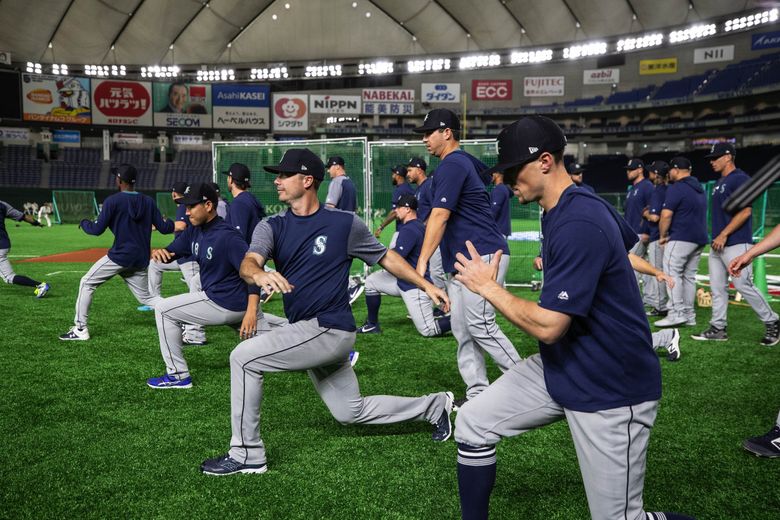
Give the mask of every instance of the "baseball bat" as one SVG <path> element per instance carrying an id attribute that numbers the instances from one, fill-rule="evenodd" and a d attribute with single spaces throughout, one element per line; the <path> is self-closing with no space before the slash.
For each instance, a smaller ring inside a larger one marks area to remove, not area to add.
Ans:
<path id="1" fill-rule="evenodd" d="M 723 209 L 729 213 L 735 213 L 749 206 L 780 177 L 780 153 L 771 159 L 755 174 L 729 197 L 723 204 Z"/>

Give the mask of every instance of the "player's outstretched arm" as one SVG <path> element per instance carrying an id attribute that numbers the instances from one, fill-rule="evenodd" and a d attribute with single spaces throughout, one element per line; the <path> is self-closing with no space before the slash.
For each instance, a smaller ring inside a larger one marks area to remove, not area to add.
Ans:
<path id="1" fill-rule="evenodd" d="M 23 220 L 28 223 L 34 226 L 35 227 L 42 227 L 42 224 L 31 215 L 27 214 L 24 214 Z"/>
<path id="2" fill-rule="evenodd" d="M 374 235 L 376 238 L 380 237 L 383 230 L 386 227 L 393 221 L 396 219 L 396 209 L 392 209 L 377 229 L 375 230 Z"/>
<path id="3" fill-rule="evenodd" d="M 659 221 L 659 233 L 660 237 L 659 241 L 659 245 L 665 245 L 669 239 L 668 234 L 670 229 L 672 218 L 674 212 L 668 209 L 663 209 Z"/>
<path id="4" fill-rule="evenodd" d="M 151 255 L 152 260 L 159 263 L 170 263 L 174 259 L 176 255 L 166 249 L 162 248 L 152 250 Z"/>
<path id="5" fill-rule="evenodd" d="M 657 281 L 666 283 L 669 288 L 674 288 L 674 279 L 670 276 L 657 268 L 642 258 L 632 253 L 628 253 L 628 257 L 632 267 L 636 271 L 640 273 L 650 275 L 655 277 Z"/>
<path id="6" fill-rule="evenodd" d="M 741 270 L 748 265 L 757 257 L 767 252 L 780 246 L 780 225 L 777 225 L 767 236 L 758 243 L 754 245 L 747 251 L 730 262 L 728 269 L 731 275 L 736 277 L 740 276 Z"/>
<path id="7" fill-rule="evenodd" d="M 110 196 L 104 203 L 97 220 L 93 222 L 93 221 L 86 219 L 82 219 L 79 226 L 82 230 L 88 234 L 98 236 L 102 234 L 106 230 L 114 212 L 114 207 Z"/>
<path id="8" fill-rule="evenodd" d="M 426 230 L 423 243 L 416 267 L 417 273 L 423 277 L 428 268 L 428 262 L 442 240 L 451 211 L 444 208 L 433 208 L 426 223 Z"/>
<path id="9" fill-rule="evenodd" d="M 253 337 L 257 331 L 257 312 L 260 298 L 259 294 L 250 293 L 248 297 L 248 302 L 247 309 L 243 318 L 241 326 L 239 330 L 240 336 L 243 339 L 247 339 Z"/>
<path id="10" fill-rule="evenodd" d="M 268 292 L 274 291 L 276 292 L 287 293 L 291 292 L 294 287 L 277 271 L 266 272 L 263 268 L 266 261 L 265 257 L 257 253 L 248 251 L 241 264 L 239 273 L 241 277 L 247 284 L 256 286 Z"/>
<path id="11" fill-rule="evenodd" d="M 449 312 L 449 300 L 445 292 L 428 281 L 416 271 L 411 266 L 401 255 L 392 250 L 388 250 L 387 252 L 378 262 L 383 268 L 396 277 L 413 284 L 425 291 L 432 300 L 434 304 L 441 307 L 445 312 Z"/>
<path id="12" fill-rule="evenodd" d="M 510 321 L 522 330 L 542 342 L 548 344 L 557 342 L 567 331 L 572 319 L 566 314 L 546 309 L 533 302 L 514 296 L 496 282 L 496 278 L 502 253 L 498 250 L 489 264 L 484 262 L 471 242 L 467 240 L 466 244 L 471 259 L 458 252 L 455 267 L 458 272 L 456 279 L 464 284 L 471 291 L 478 294 L 487 300 Z"/>

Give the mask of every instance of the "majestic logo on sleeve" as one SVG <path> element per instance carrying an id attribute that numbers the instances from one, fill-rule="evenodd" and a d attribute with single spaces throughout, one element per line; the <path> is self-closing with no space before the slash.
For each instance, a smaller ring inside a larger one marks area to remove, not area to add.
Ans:
<path id="1" fill-rule="evenodd" d="M 560 300 L 567 301 L 569 300 L 569 296 L 567 292 L 566 291 L 562 291 L 558 294 L 557 298 Z"/>
<path id="2" fill-rule="evenodd" d="M 326 250 L 327 236 L 323 235 L 319 235 L 321 236 L 316 237 L 315 241 L 314 241 L 313 254 L 319 256 L 323 254 Z"/>

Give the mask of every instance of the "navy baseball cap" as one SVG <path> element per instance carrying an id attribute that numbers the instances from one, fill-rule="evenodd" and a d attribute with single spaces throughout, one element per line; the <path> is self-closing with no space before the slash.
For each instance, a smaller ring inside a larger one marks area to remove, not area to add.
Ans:
<path id="1" fill-rule="evenodd" d="M 662 160 L 658 160 L 653 162 L 649 167 L 649 171 L 665 177 L 668 175 L 670 169 L 669 164 Z"/>
<path id="2" fill-rule="evenodd" d="M 639 168 L 645 168 L 645 164 L 644 164 L 643 160 L 642 160 L 638 158 L 632 158 L 627 164 L 625 167 L 626 170 L 631 170 Z"/>
<path id="3" fill-rule="evenodd" d="M 709 154 L 705 155 L 705 158 L 711 159 L 715 159 L 727 154 L 733 157 L 735 156 L 736 152 L 734 145 L 730 143 L 724 142 L 720 143 L 717 143 L 713 145 Z"/>
<path id="4" fill-rule="evenodd" d="M 418 210 L 418 202 L 416 198 L 413 194 L 405 194 L 400 196 L 396 204 L 396 207 L 407 207 L 413 210 Z"/>
<path id="5" fill-rule="evenodd" d="M 250 182 L 251 176 L 249 168 L 245 165 L 241 163 L 233 163 L 225 174 L 241 181 L 246 182 Z"/>
<path id="6" fill-rule="evenodd" d="M 569 163 L 566 168 L 568 173 L 571 175 L 577 175 L 582 173 L 587 170 L 580 164 L 578 163 Z"/>
<path id="7" fill-rule="evenodd" d="M 280 174 L 284 173 L 309 175 L 318 180 L 323 180 L 325 167 L 322 161 L 318 156 L 308 149 L 302 148 L 291 148 L 286 150 L 278 166 L 263 166 L 264 170 L 276 174 Z"/>
<path id="8" fill-rule="evenodd" d="M 448 109 L 435 109 L 428 112 L 425 117 L 422 126 L 414 128 L 412 132 L 419 133 L 424 133 L 439 129 L 449 128 L 453 130 L 460 130 L 460 123 L 456 114 L 452 111 Z"/>
<path id="9" fill-rule="evenodd" d="M 209 184 L 219 196 L 220 193 L 220 188 L 218 184 L 214 182 L 209 182 L 208 184 Z"/>
<path id="10" fill-rule="evenodd" d="M 218 202 L 218 194 L 210 185 L 210 183 L 200 183 L 186 187 L 182 197 L 175 199 L 176 204 L 193 205 L 207 201 L 211 201 L 216 206 Z"/>
<path id="11" fill-rule="evenodd" d="M 178 181 L 178 182 L 173 183 L 171 190 L 173 192 L 181 194 L 184 194 L 186 189 L 188 185 L 186 182 L 182 181 Z"/>
<path id="12" fill-rule="evenodd" d="M 391 168 L 392 175 L 396 175 L 400 176 L 405 177 L 407 172 L 406 170 L 406 166 L 402 165 L 396 165 Z"/>
<path id="13" fill-rule="evenodd" d="M 427 165 L 425 161 L 421 158 L 416 157 L 410 159 L 407 166 L 412 167 L 421 168 L 424 172 L 427 168 Z"/>
<path id="14" fill-rule="evenodd" d="M 674 169 L 674 168 L 686 170 L 691 170 L 691 163 L 688 159 L 684 157 L 679 156 L 673 158 L 670 162 L 670 169 Z"/>
<path id="15" fill-rule="evenodd" d="M 544 116 L 532 115 L 514 122 L 502 130 L 497 139 L 498 155 L 498 164 L 481 173 L 488 174 L 495 172 L 503 172 L 513 167 L 523 165 L 537 159 L 544 152 L 553 153 L 563 150 L 567 142 L 562 130 L 555 122 Z"/>
<path id="16" fill-rule="evenodd" d="M 331 156 L 333 157 L 329 157 L 326 163 L 326 167 L 328 168 L 332 166 L 337 165 L 344 166 L 345 164 L 343 157 L 339 156 Z"/>
<path id="17" fill-rule="evenodd" d="M 136 182 L 137 175 L 137 171 L 135 167 L 129 164 L 120 164 L 120 165 L 112 169 L 112 173 L 122 181 L 131 184 Z"/>

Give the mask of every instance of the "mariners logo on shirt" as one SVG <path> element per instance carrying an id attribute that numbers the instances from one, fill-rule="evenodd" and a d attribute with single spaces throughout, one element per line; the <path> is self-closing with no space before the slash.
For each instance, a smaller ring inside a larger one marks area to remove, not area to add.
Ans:
<path id="1" fill-rule="evenodd" d="M 326 250 L 327 236 L 323 235 L 319 235 L 321 236 L 316 237 L 314 243 L 313 250 L 313 254 L 319 256 L 323 254 Z"/>
<path id="2" fill-rule="evenodd" d="M 557 298 L 560 300 L 567 301 L 569 300 L 569 296 L 567 292 L 566 291 L 562 291 L 558 294 Z"/>

